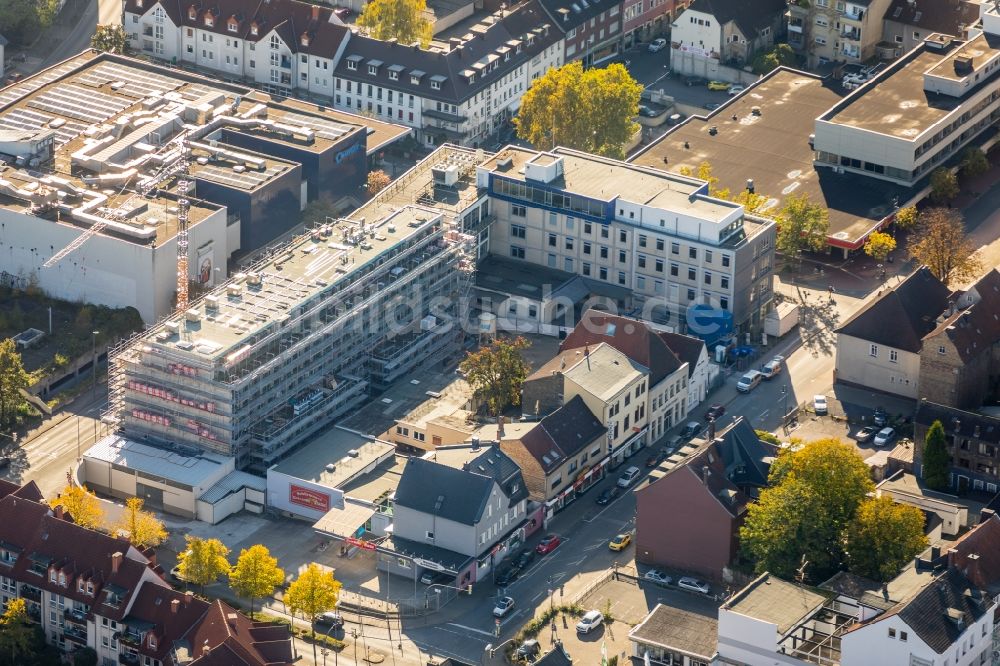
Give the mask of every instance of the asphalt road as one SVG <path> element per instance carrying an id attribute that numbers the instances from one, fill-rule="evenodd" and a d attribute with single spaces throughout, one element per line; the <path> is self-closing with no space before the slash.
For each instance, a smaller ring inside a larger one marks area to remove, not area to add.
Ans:
<path id="1" fill-rule="evenodd" d="M 650 53 L 644 44 L 640 47 L 628 50 L 625 54 L 626 65 L 631 75 L 648 90 L 662 91 L 666 94 L 672 96 L 678 103 L 703 108 L 706 103 L 724 103 L 729 98 L 725 92 L 708 90 L 706 86 L 688 86 L 675 74 L 670 73 L 669 68 L 670 49 L 666 48 L 656 53 Z"/>

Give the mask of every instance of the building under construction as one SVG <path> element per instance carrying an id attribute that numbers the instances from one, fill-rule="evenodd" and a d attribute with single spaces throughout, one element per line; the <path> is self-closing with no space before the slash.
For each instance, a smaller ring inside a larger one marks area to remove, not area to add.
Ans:
<path id="1" fill-rule="evenodd" d="M 475 186 L 475 167 L 485 159 L 484 153 L 448 146 L 441 148 L 347 218 L 327 220 L 170 318 L 112 352 L 109 379 L 111 416 L 128 437 L 169 446 L 192 447 L 236 457 L 237 467 L 262 471 L 319 430 L 344 415 L 407 372 L 424 363 L 454 360 L 462 350 L 464 309 L 472 283 L 480 236 L 489 220 L 488 203 Z"/>
<path id="2" fill-rule="evenodd" d="M 0 281 L 14 286 L 33 282 L 51 296 L 118 307 L 133 306 L 149 324 L 173 310 L 189 281 L 208 288 L 224 278 L 227 261 L 236 251 L 250 251 L 274 241 L 296 224 L 306 202 L 321 195 L 348 209 L 366 179 L 368 156 L 411 130 L 292 100 L 276 100 L 250 89 L 116 55 L 88 51 L 0 91 Z"/>

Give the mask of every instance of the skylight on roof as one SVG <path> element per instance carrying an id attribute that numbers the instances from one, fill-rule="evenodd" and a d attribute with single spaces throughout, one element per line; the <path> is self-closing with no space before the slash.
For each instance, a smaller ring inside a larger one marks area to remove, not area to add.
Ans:
<path id="1" fill-rule="evenodd" d="M 609 336 L 614 336 L 616 332 L 616 324 L 610 322 L 607 326 L 606 331 L 606 335 Z"/>

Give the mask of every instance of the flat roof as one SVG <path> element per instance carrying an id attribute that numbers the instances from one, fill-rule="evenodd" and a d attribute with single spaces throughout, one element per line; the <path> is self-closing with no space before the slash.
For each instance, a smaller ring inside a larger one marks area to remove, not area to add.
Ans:
<path id="1" fill-rule="evenodd" d="M 957 508 L 963 508 L 964 506 L 958 497 L 953 496 L 928 489 L 921 484 L 915 475 L 904 471 L 900 471 L 877 484 L 876 490 L 885 490 L 930 499 L 941 503 L 953 505 Z"/>
<path id="2" fill-rule="evenodd" d="M 336 507 L 331 509 L 313 525 L 313 529 L 328 534 L 340 537 L 351 537 L 355 535 L 359 527 L 364 525 L 379 509 L 369 502 L 362 502 L 345 497 L 343 508 Z"/>
<path id="3" fill-rule="evenodd" d="M 709 662 L 717 652 L 718 623 L 717 612 L 713 614 L 696 612 L 658 603 L 642 622 L 628 633 L 631 640 L 682 652 Z"/>
<path id="4" fill-rule="evenodd" d="M 709 162 L 720 187 L 735 192 L 745 189 L 749 178 L 754 181 L 755 191 L 770 198 L 769 206 L 763 215 L 772 215 L 782 208 L 785 196 L 807 194 L 811 201 L 826 206 L 829 214 L 828 243 L 842 247 L 855 247 L 892 212 L 894 196 L 902 205 L 912 197 L 913 191 L 888 182 L 852 173 L 836 174 L 832 168 L 816 168 L 809 138 L 814 132 L 815 120 L 841 100 L 841 94 L 831 82 L 809 74 L 785 68 L 778 68 L 718 109 L 703 116 L 691 116 L 631 159 L 632 163 L 678 171 L 686 167 L 696 173 L 701 162 Z M 760 108 L 760 116 L 753 113 L 754 107 Z M 709 134 L 712 127 L 718 128 L 715 135 Z"/>
<path id="5" fill-rule="evenodd" d="M 697 194 L 706 185 L 702 181 L 646 166 L 663 166 L 630 164 L 564 148 L 557 148 L 546 155 L 535 150 L 509 145 L 482 165 L 499 176 L 521 182 L 528 182 L 524 173 L 526 164 L 549 165 L 558 157 L 563 157 L 563 175 L 554 181 L 555 185 L 567 191 L 605 202 L 620 197 L 628 201 L 677 212 L 683 212 L 705 220 L 721 222 L 739 208 L 738 204 Z M 509 158 L 512 164 L 504 168 L 498 164 Z"/>
<path id="6" fill-rule="evenodd" d="M 301 167 L 297 164 L 244 149 L 235 149 L 226 147 L 218 151 L 211 151 L 201 148 L 192 148 L 189 172 L 193 177 L 213 182 L 226 187 L 251 192 L 264 186 L 292 170 Z M 258 159 L 263 168 L 252 166 L 248 167 L 247 162 Z"/>
<path id="7" fill-rule="evenodd" d="M 983 61 L 996 56 L 1000 47 L 1000 38 L 983 33 L 964 44 L 939 50 L 931 49 L 925 44 L 906 55 L 848 97 L 828 113 L 822 116 L 821 120 L 914 141 L 927 130 L 945 118 L 962 104 L 965 98 L 925 91 L 925 74 L 956 80 L 963 78 L 955 73 L 955 58 L 966 54 L 973 60 L 976 71 Z M 997 77 L 994 71 L 975 86 L 981 86 Z"/>
<path id="8" fill-rule="evenodd" d="M 784 635 L 803 619 L 817 610 L 826 602 L 827 597 L 799 585 L 794 584 L 765 573 L 740 591 L 720 608 L 776 625 L 780 636 Z"/>
<path id="9" fill-rule="evenodd" d="M 341 489 L 347 497 L 369 502 L 373 502 L 382 497 L 392 495 L 397 488 L 408 458 L 404 456 L 396 455 L 387 459 L 369 472 L 353 479 L 343 485 Z"/>
<path id="10" fill-rule="evenodd" d="M 333 489 L 339 489 L 357 476 L 365 469 L 393 455 L 395 448 L 392 444 L 353 432 L 334 425 L 301 447 L 296 449 L 294 453 L 271 467 L 273 471 L 315 483 Z M 329 463 L 334 465 L 333 471 L 326 470 Z"/>
<path id="11" fill-rule="evenodd" d="M 546 297 L 545 286 L 550 288 L 549 296 L 568 282 L 577 278 L 577 274 L 546 266 L 531 264 L 523 261 L 490 254 L 481 261 L 475 276 L 476 289 L 499 292 L 504 295 L 513 295 L 541 301 Z"/>
<path id="12" fill-rule="evenodd" d="M 191 453 L 182 453 L 148 445 L 115 434 L 106 436 L 98 441 L 84 453 L 84 457 L 103 462 L 125 466 L 131 470 L 147 473 L 198 489 L 204 486 L 222 471 L 222 468 L 232 459 L 207 452 L 197 452 L 192 449 Z"/>
<path id="13" fill-rule="evenodd" d="M 649 370 L 634 361 L 610 344 L 602 342 L 587 354 L 561 371 L 564 376 L 602 400 L 609 400 Z"/>

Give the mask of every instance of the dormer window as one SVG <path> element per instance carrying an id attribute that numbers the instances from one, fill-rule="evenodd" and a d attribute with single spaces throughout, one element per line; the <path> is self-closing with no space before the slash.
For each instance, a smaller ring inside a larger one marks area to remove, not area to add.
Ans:
<path id="1" fill-rule="evenodd" d="M 347 67 L 349 70 L 356 71 L 357 69 L 357 61 L 352 60 L 348 60 L 347 63 Z"/>
<path id="2" fill-rule="evenodd" d="M 94 594 L 94 587 L 93 583 L 88 581 L 86 585 L 86 590 L 88 595 L 93 596 Z"/>
<path id="3" fill-rule="evenodd" d="M 252 23 L 250 27 L 250 31 L 253 36 L 257 36 L 258 34 L 258 27 L 256 23 Z"/>
<path id="4" fill-rule="evenodd" d="M 419 85 L 420 81 L 420 77 L 411 75 L 410 80 L 411 85 Z"/>
<path id="5" fill-rule="evenodd" d="M 238 28 L 238 22 L 231 18 L 227 25 L 228 31 L 233 33 L 237 32 Z"/>
<path id="6" fill-rule="evenodd" d="M 143 0 L 136 0 L 136 5 L 138 8 L 142 8 L 143 6 Z"/>
<path id="7" fill-rule="evenodd" d="M 157 642 L 155 636 L 151 633 L 150 633 L 147 641 L 149 648 L 154 649 L 156 649 L 157 645 Z"/>
<path id="8" fill-rule="evenodd" d="M 368 73 L 371 75 L 376 75 L 379 68 L 375 65 L 369 65 L 368 68 Z"/>
<path id="9" fill-rule="evenodd" d="M 66 576 L 64 573 L 60 572 L 58 575 L 58 582 L 60 586 L 65 587 L 67 586 L 67 581 Z"/>
<path id="10" fill-rule="evenodd" d="M 214 18 L 210 13 L 206 13 L 204 20 L 205 27 L 214 27 Z"/>
<path id="11" fill-rule="evenodd" d="M 196 20 L 197 16 L 197 11 L 195 7 L 191 6 L 188 11 L 188 18 L 191 20 Z"/>
<path id="12" fill-rule="evenodd" d="M 81 593 L 83 593 L 85 588 L 84 582 L 82 578 L 78 580 L 78 584 L 77 591 Z"/>
<path id="13" fill-rule="evenodd" d="M 51 582 L 55 583 L 57 580 L 57 572 L 53 569 L 51 569 L 49 573 L 49 577 L 50 581 Z"/>
<path id="14" fill-rule="evenodd" d="M 390 71 L 389 74 L 389 79 L 394 81 L 399 79 L 398 78 L 398 72 L 396 71 Z"/>
<path id="15" fill-rule="evenodd" d="M 440 81 L 435 80 L 431 80 L 431 88 L 435 90 L 440 90 Z"/>
<path id="16" fill-rule="evenodd" d="M 300 38 L 301 45 L 304 47 L 308 47 L 310 42 L 310 38 L 309 38 L 308 34 L 305 33 L 304 32 Z"/>

